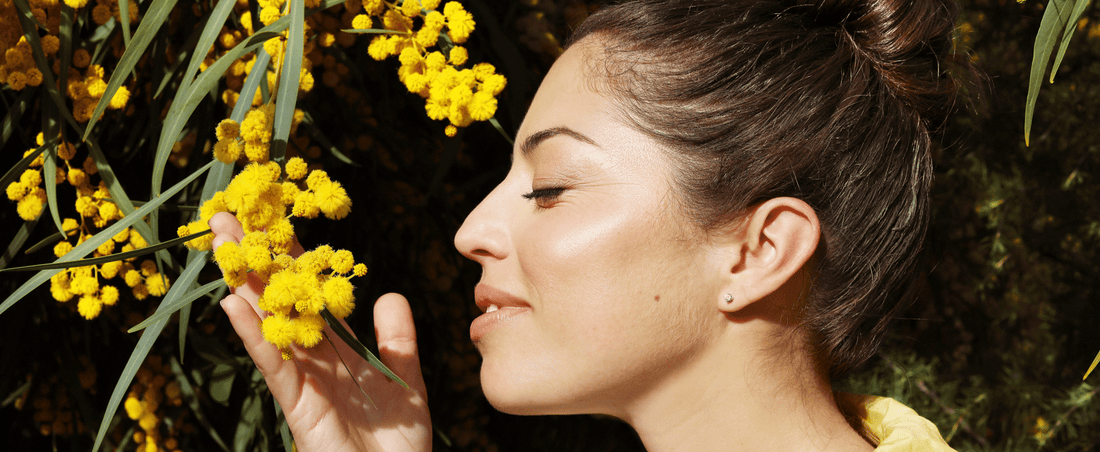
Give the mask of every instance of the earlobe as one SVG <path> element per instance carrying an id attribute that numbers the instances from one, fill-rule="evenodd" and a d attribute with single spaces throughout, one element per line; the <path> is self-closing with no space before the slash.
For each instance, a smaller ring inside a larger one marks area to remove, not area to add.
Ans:
<path id="1" fill-rule="evenodd" d="M 741 239 L 732 244 L 736 259 L 730 262 L 728 284 L 719 303 L 721 311 L 736 312 L 762 299 L 780 297 L 789 292 L 794 297 L 803 292 L 801 286 L 790 291 L 781 291 L 790 282 L 800 285 L 804 283 L 792 280 L 810 261 L 816 251 L 820 238 L 820 227 L 818 218 L 813 208 L 803 201 L 795 198 L 782 197 L 771 199 L 753 208 L 738 234 Z"/>

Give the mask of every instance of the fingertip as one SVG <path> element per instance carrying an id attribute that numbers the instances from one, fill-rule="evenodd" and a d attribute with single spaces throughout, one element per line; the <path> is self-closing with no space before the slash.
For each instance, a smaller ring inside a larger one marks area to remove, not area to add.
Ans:
<path id="1" fill-rule="evenodd" d="M 403 295 L 396 293 L 387 293 L 379 298 L 374 305 L 375 330 L 379 341 L 396 339 L 416 341 L 416 334 L 410 306 L 407 300 Z"/>
<path id="2" fill-rule="evenodd" d="M 208 222 L 209 225 L 216 235 L 227 235 L 239 240 L 244 234 L 240 223 L 233 214 L 226 212 L 219 212 L 212 216 Z"/>

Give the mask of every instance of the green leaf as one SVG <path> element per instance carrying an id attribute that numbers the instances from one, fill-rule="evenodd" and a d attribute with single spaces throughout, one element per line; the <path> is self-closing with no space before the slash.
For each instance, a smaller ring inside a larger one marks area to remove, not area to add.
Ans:
<path id="1" fill-rule="evenodd" d="M 70 262 L 84 257 L 104 242 L 111 239 L 123 229 L 139 222 L 144 216 L 180 191 L 213 165 L 208 164 L 193 173 L 179 182 L 160 196 L 100 232 L 77 246 L 56 262 Z M 54 269 L 40 271 L 19 287 L 0 304 L 0 315 L 21 299 L 59 271 Z"/>
<path id="2" fill-rule="evenodd" d="M 344 327 L 342 323 L 334 317 L 326 310 L 322 310 L 320 313 L 327 323 L 338 336 L 358 354 L 374 367 L 388 378 L 406 388 L 410 388 L 403 380 L 394 373 Z"/>
<path id="3" fill-rule="evenodd" d="M 2 256 L 0 256 L 0 269 L 3 269 L 18 252 L 20 248 L 30 235 L 31 232 L 37 224 L 38 219 L 35 220 L 24 222 L 13 238 Z"/>
<path id="4" fill-rule="evenodd" d="M 1029 88 L 1025 108 L 1025 145 L 1030 145 L 1030 133 L 1038 94 L 1060 31 L 1064 29 L 1071 13 L 1070 8 L 1075 0 L 1051 0 L 1044 13 L 1036 37 L 1029 81 Z M 1071 3 L 1067 7 L 1066 3 Z"/>
<path id="5" fill-rule="evenodd" d="M 122 371 L 111 395 L 103 419 L 108 420 L 113 418 L 129 389 L 130 385 L 156 340 L 168 322 L 166 318 L 149 326 L 142 334 L 130 357 Z M 188 266 L 180 275 L 176 282 L 170 289 L 157 309 L 157 313 L 166 308 L 178 295 L 196 279 L 202 267 L 201 262 L 205 261 L 205 254 L 193 252 L 189 254 Z M 99 428 L 92 451 L 96 452 L 103 441 L 108 430 L 108 422 L 102 422 Z"/>
<path id="6" fill-rule="evenodd" d="M 67 230 L 63 232 L 58 232 L 54 233 L 29 247 L 24 252 L 24 254 L 31 254 L 37 251 L 61 240 L 65 238 L 66 235 L 74 231 L 79 230 L 79 227 Z"/>
<path id="7" fill-rule="evenodd" d="M 1090 4 L 1090 0 L 1068 0 L 1071 4 L 1076 3 L 1073 8 L 1073 11 L 1066 23 L 1060 46 L 1057 56 L 1051 70 L 1049 82 L 1053 83 L 1058 69 L 1072 39 L 1072 37 L 1076 30 L 1078 20 Z"/>
<path id="8" fill-rule="evenodd" d="M 276 420 L 285 452 L 296 450 L 293 442 L 293 438 L 280 405 L 277 400 L 273 399 L 276 416 Z"/>
<path id="9" fill-rule="evenodd" d="M 53 183 L 55 180 L 57 168 L 55 159 L 58 154 L 58 144 L 56 139 L 46 142 L 48 149 L 45 155 L 42 174 L 43 183 L 47 197 L 47 206 L 51 216 L 58 231 L 62 231 L 63 229 L 58 209 L 57 200 L 57 184 Z M 52 117 L 53 109 L 51 103 L 43 103 L 43 114 Z M 44 136 L 57 137 L 57 130 L 52 127 L 46 127 L 44 130 Z"/>
<path id="10" fill-rule="evenodd" d="M 133 71 L 136 65 L 174 7 L 177 0 L 153 0 L 132 39 L 126 43 L 126 49 L 116 65 L 104 93 L 97 104 L 92 116 L 84 130 L 83 137 L 86 141 L 101 114 L 105 111 L 110 101 L 118 89 Z M 128 33 L 128 15 L 121 13 L 124 38 Z M 119 0 L 121 4 L 127 0 Z"/>
<path id="11" fill-rule="evenodd" d="M 184 93 L 188 92 L 194 76 L 198 71 L 209 50 L 214 44 L 227 18 L 235 4 L 235 0 L 220 0 L 212 12 L 207 16 L 205 24 L 194 48 L 192 56 L 185 72 L 177 93 Z"/>
<path id="12" fill-rule="evenodd" d="M 285 159 L 285 153 L 293 118 L 299 88 L 300 74 L 302 65 L 304 41 L 304 1 L 291 1 L 289 5 L 289 27 L 282 65 L 273 120 L 273 132 L 270 150 L 270 159 L 282 163 Z"/>
<path id="13" fill-rule="evenodd" d="M 22 117 L 31 99 L 37 92 L 31 89 L 25 89 L 17 97 L 14 106 L 8 106 L 8 111 L 0 127 L 0 147 L 4 147 L 11 136 L 15 131 L 20 129 L 18 118 Z M 2 185 L 6 187 L 6 183 Z"/>
<path id="14" fill-rule="evenodd" d="M 130 31 L 129 8 L 129 2 L 126 0 L 118 0 L 119 20 L 122 30 L 124 47 L 128 49 L 130 48 L 131 36 Z M 156 3 L 152 6 L 155 7 Z M 128 73 L 131 71 L 125 71 Z"/>
<path id="15" fill-rule="evenodd" d="M 0 269 L 0 273 L 6 272 L 35 271 L 68 268 L 80 266 L 99 265 L 105 263 L 136 257 L 150 253 L 173 246 L 182 244 L 187 241 L 212 233 L 212 231 L 208 230 L 201 232 L 151 245 L 147 247 L 126 252 L 95 258 L 64 261 L 59 260 L 51 263 L 33 265 L 18 267 Z M 104 233 L 101 232 L 97 237 Z"/>
<path id="16" fill-rule="evenodd" d="M 61 3 L 61 20 L 59 30 L 59 34 L 60 46 L 58 51 L 59 65 L 59 74 L 68 74 L 72 59 L 73 51 L 73 24 L 74 10 L 62 1 Z"/>
<path id="17" fill-rule="evenodd" d="M 488 120 L 493 126 L 502 136 L 508 143 L 510 145 L 514 145 L 514 140 L 510 136 L 504 129 L 496 118 L 495 115 Z"/>
<path id="18" fill-rule="evenodd" d="M 193 301 L 218 289 L 225 286 L 225 279 L 218 279 L 188 292 L 170 303 L 166 303 L 164 307 L 146 319 L 131 328 L 126 332 L 133 333 L 142 330 L 152 324 L 166 319 L 184 306 L 192 303 Z"/>

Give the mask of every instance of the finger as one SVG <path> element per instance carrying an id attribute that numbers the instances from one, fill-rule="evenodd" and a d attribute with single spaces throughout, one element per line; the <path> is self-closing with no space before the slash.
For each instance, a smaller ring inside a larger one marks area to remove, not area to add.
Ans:
<path id="1" fill-rule="evenodd" d="M 240 223 L 233 214 L 226 212 L 219 212 L 212 216 L 208 223 L 211 229 L 215 233 L 216 237 L 222 236 L 222 241 L 228 240 L 225 237 L 230 237 L 237 242 L 244 237 L 244 232 Z"/>
<path id="2" fill-rule="evenodd" d="M 422 395 L 427 395 L 419 361 L 417 341 L 414 323 L 408 302 L 401 294 L 389 293 L 379 298 L 374 307 L 375 331 L 379 349 L 380 357 L 384 364 L 396 373 L 413 389 Z"/>
<path id="3" fill-rule="evenodd" d="M 250 356 L 260 371 L 264 376 L 272 393 L 282 406 L 286 409 L 292 408 L 298 399 L 300 386 L 297 382 L 297 374 L 293 361 L 284 361 L 279 349 L 265 340 L 261 330 L 261 319 L 245 299 L 237 295 L 229 295 L 221 301 L 221 305 Z"/>

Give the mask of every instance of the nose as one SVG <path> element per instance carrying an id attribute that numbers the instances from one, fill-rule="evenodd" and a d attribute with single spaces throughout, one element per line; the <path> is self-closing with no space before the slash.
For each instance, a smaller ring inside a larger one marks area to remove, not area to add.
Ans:
<path id="1" fill-rule="evenodd" d="M 501 183 L 469 214 L 456 234 L 454 242 L 458 251 L 466 257 L 483 265 L 492 260 L 500 260 L 506 258 L 511 248 L 509 232 L 507 227 L 508 213 L 505 191 L 505 183 Z"/>

